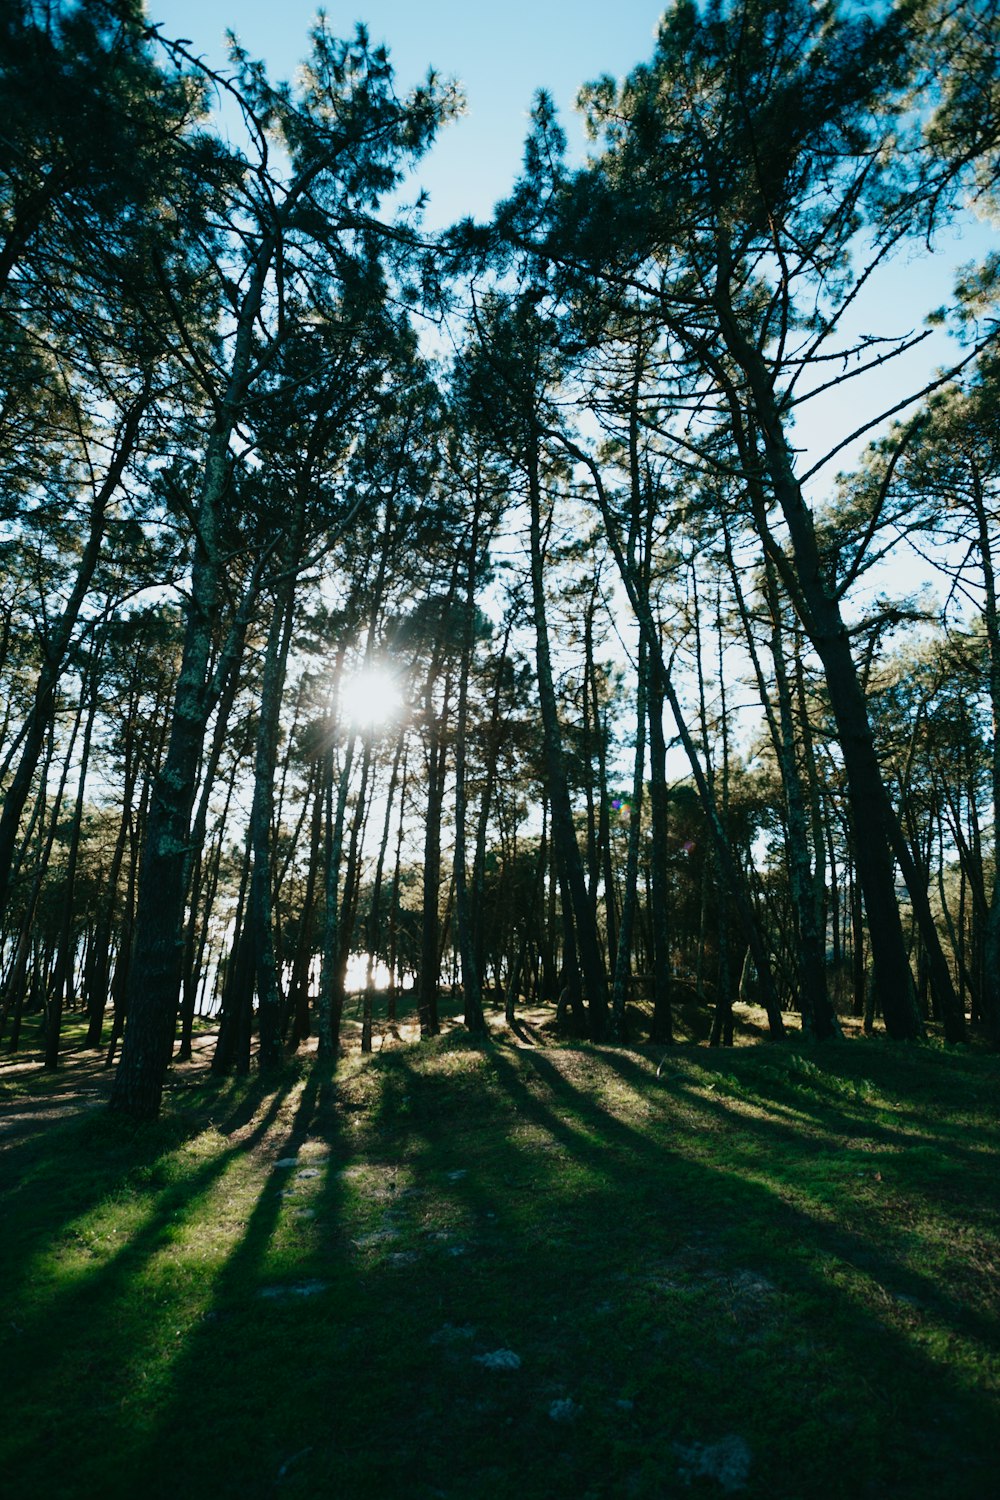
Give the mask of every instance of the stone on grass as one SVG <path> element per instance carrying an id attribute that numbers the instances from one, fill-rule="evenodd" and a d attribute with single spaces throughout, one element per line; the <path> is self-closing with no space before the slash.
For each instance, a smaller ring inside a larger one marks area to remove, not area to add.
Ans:
<path id="1" fill-rule="evenodd" d="M 747 1487 L 752 1459 L 751 1451 L 745 1440 L 737 1434 L 728 1434 L 715 1444 L 692 1443 L 688 1445 L 674 1444 L 674 1450 L 680 1462 L 677 1476 L 689 1486 L 697 1479 L 706 1478 L 715 1481 L 726 1494 L 736 1493 Z"/>
<path id="2" fill-rule="evenodd" d="M 508 1349 L 499 1349 L 492 1352 L 481 1355 L 474 1356 L 475 1360 L 482 1365 L 485 1369 L 514 1371 L 521 1367 L 521 1359 L 516 1353 Z"/>
<path id="3" fill-rule="evenodd" d="M 476 1329 L 472 1324 L 455 1325 L 447 1322 L 430 1337 L 431 1344 L 448 1344 L 457 1343 L 474 1339 L 476 1334 Z"/>
<path id="4" fill-rule="evenodd" d="M 270 1286 L 259 1288 L 258 1296 L 271 1299 L 279 1299 L 289 1297 L 309 1297 L 325 1291 L 330 1283 L 318 1280 L 311 1280 L 298 1283 Z"/>
<path id="5" fill-rule="evenodd" d="M 297 1180 L 304 1179 L 311 1179 L 319 1177 L 321 1174 L 319 1168 L 306 1168 L 296 1173 Z"/>
<path id="6" fill-rule="evenodd" d="M 746 1270 L 739 1270 L 730 1277 L 730 1285 L 732 1292 L 750 1301 L 761 1300 L 776 1294 L 777 1289 L 774 1284 L 764 1277 L 754 1272 Z"/>
<path id="7" fill-rule="evenodd" d="M 582 1412 L 583 1408 L 571 1398 L 563 1398 L 552 1402 L 548 1411 L 550 1419 L 558 1423 L 565 1424 L 574 1422 Z"/>
<path id="8" fill-rule="evenodd" d="M 353 1243 L 358 1249 L 365 1249 L 397 1240 L 400 1236 L 398 1231 L 391 1228 L 384 1228 L 377 1230 L 371 1231 L 354 1238 Z"/>
<path id="9" fill-rule="evenodd" d="M 298 1156 L 290 1156 L 276 1161 L 275 1166 L 278 1168 L 289 1168 L 298 1165 Z"/>
<path id="10" fill-rule="evenodd" d="M 388 1258 L 390 1264 L 396 1266 L 406 1266 L 414 1264 L 420 1260 L 419 1252 L 411 1250 L 405 1250 L 392 1253 Z"/>

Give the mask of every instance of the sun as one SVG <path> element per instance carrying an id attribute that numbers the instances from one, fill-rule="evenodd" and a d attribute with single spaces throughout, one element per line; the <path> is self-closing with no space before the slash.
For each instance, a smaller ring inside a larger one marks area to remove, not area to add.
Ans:
<path id="1" fill-rule="evenodd" d="M 343 718 L 356 728 L 371 729 L 382 727 L 398 718 L 402 708 L 402 697 L 399 683 L 394 673 L 386 667 L 368 666 L 341 682 L 340 703 Z"/>

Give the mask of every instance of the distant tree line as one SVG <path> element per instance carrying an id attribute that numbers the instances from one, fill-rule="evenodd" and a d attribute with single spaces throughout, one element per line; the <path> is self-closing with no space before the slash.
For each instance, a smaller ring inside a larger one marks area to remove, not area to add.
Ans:
<path id="1" fill-rule="evenodd" d="M 367 955 L 362 1045 L 371 1048 L 377 986 L 393 1021 L 411 982 L 423 1036 L 438 1032 L 442 985 L 460 989 L 466 1027 L 482 1035 L 488 1005 L 551 1001 L 570 1033 L 624 1041 L 641 1013 L 653 1041 L 671 1042 L 678 1006 L 699 1015 L 713 1044 L 731 1043 L 737 998 L 758 1001 L 776 1038 L 791 1010 L 814 1039 L 834 1037 L 845 1013 L 910 1040 L 934 1023 L 954 1042 L 971 1027 L 1000 1042 L 1000 915 L 994 838 L 1000 791 L 998 256 L 964 269 L 946 306 L 914 309 L 912 332 L 888 335 L 862 309 L 961 224 L 1000 207 L 1000 9 L 995 0 L 905 0 L 875 8 L 800 0 L 673 0 L 648 63 L 581 91 L 592 153 L 576 168 L 548 96 L 537 96 L 520 178 L 491 221 L 427 235 L 416 208 L 384 209 L 462 102 L 435 74 L 401 98 L 385 50 L 316 24 L 299 84 L 277 84 L 237 46 L 218 75 L 149 21 L 139 0 L 13 1 L 0 20 L 0 1033 L 11 1051 L 41 1021 L 47 1066 L 57 1067 L 69 1011 L 117 1068 L 112 1105 L 137 1119 L 156 1115 L 171 1056 L 190 1057 L 197 1015 L 218 1017 L 215 1070 L 270 1069 L 312 1031 L 325 1058 L 339 1049 L 351 955 Z M 383 722 L 359 712 L 352 681 L 378 691 L 376 670 L 395 679 L 402 707 Z M 914 379 L 911 351 L 947 327 L 951 365 Z M 210 106 L 222 99 L 244 128 L 216 131 Z"/>

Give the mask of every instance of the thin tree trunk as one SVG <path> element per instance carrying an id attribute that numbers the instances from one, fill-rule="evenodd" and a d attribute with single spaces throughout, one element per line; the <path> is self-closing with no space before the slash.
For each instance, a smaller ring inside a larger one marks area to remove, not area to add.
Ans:
<path id="1" fill-rule="evenodd" d="M 611 1012 L 611 1040 L 621 1043 L 627 1039 L 626 1006 L 628 997 L 633 929 L 638 898 L 639 855 L 642 821 L 645 760 L 645 735 L 647 716 L 646 691 L 647 687 L 646 650 L 644 642 L 640 640 L 638 664 L 636 712 L 637 723 L 632 792 L 629 817 L 627 856 L 624 891 L 615 964 Z"/>
<path id="2" fill-rule="evenodd" d="M 473 1036 L 482 1036 L 487 1031 L 483 1009 L 480 973 L 472 924 L 466 850 L 468 696 L 469 680 L 475 635 L 479 532 L 482 504 L 481 477 L 477 472 L 468 554 L 458 692 L 457 718 L 455 738 L 455 841 L 454 878 L 458 944 L 461 956 L 464 1023 Z"/>
<path id="3" fill-rule="evenodd" d="M 90 703 L 85 722 L 78 775 L 78 782 L 63 894 L 64 912 L 57 959 L 50 992 L 46 1028 L 44 1065 L 46 1070 L 55 1070 L 58 1066 L 64 1001 L 71 982 L 74 954 L 74 893 L 93 728 L 98 706 L 96 661 L 91 664 Z M 101 648 L 95 644 L 95 657 Z M 81 688 L 81 701 L 85 689 Z"/>
<path id="4" fill-rule="evenodd" d="M 606 1033 L 608 1008 L 607 985 L 593 911 L 589 898 L 572 814 L 553 678 L 548 634 L 541 536 L 541 490 L 537 444 L 531 447 L 528 463 L 530 514 L 530 563 L 539 693 L 550 804 L 552 812 L 551 834 L 569 907 L 566 915 L 573 923 L 589 1014 L 590 1039 L 600 1042 Z"/>
<path id="5" fill-rule="evenodd" d="M 557 433 L 567 450 L 590 469 L 599 506 L 621 578 L 641 631 L 645 634 L 648 648 L 657 665 L 664 696 L 670 707 L 717 850 L 720 868 L 728 885 L 753 957 L 763 992 L 763 999 L 772 1037 L 779 1040 L 784 1034 L 784 1027 L 767 951 L 758 926 L 744 878 L 734 859 L 702 766 L 665 661 L 648 596 L 644 593 L 635 565 L 626 558 L 617 532 L 608 497 L 599 470 L 586 452 Z"/>
<path id="6" fill-rule="evenodd" d="M 404 747 L 405 730 L 397 740 L 386 799 L 385 813 L 372 890 L 372 899 L 366 931 L 367 961 L 361 1048 L 362 1052 L 372 1052 L 374 972 L 381 939 L 381 904 L 383 872 L 391 825 L 391 816 L 399 769 Z"/>
<path id="7" fill-rule="evenodd" d="M 730 380 L 725 382 L 733 407 L 734 431 L 741 448 L 755 520 L 762 542 L 777 566 L 793 604 L 822 663 L 842 756 L 853 825 L 865 835 L 856 840 L 855 858 L 867 914 L 875 983 L 883 1006 L 888 1031 L 895 1040 L 918 1037 L 921 1030 L 895 893 L 893 864 L 886 815 L 888 805 L 864 695 L 837 598 L 829 589 L 812 517 L 793 471 L 789 448 L 763 354 L 745 339 L 724 291 L 724 278 L 719 277 L 716 309 L 728 350 L 746 377 L 763 438 L 764 456 L 773 494 L 787 526 L 792 557 L 788 557 L 771 535 L 756 453 L 750 449 L 740 403 Z"/>
<path id="8" fill-rule="evenodd" d="M 265 1071 L 277 1068 L 281 1057 L 281 1024 L 283 1005 L 274 945 L 272 894 L 273 789 L 275 776 L 281 704 L 294 617 L 294 574 L 290 574 L 279 591 L 268 633 L 261 683 L 253 801 L 250 822 L 253 859 L 250 899 L 250 912 L 253 925 L 259 1032 L 259 1066 Z"/>
<path id="9" fill-rule="evenodd" d="M 355 746 L 354 732 L 349 735 L 337 788 L 335 809 L 333 801 L 333 753 L 329 751 L 326 777 L 327 791 L 326 821 L 325 906 L 322 958 L 317 1014 L 319 1052 L 321 1057 L 335 1057 L 339 1046 L 343 993 L 337 984 L 340 962 L 340 873 L 345 815 Z"/>
<path id="10" fill-rule="evenodd" d="M 230 726 L 230 719 L 240 677 L 241 640 L 236 651 L 218 702 L 212 742 L 202 780 L 202 792 L 190 836 L 191 870 L 187 879 L 190 910 L 185 932 L 182 975 L 181 1030 L 177 1061 L 188 1061 L 191 1057 L 195 991 L 197 983 L 196 947 L 203 952 L 205 932 L 217 883 L 218 863 L 210 883 L 211 896 L 204 902 L 200 942 L 197 931 L 203 853 L 209 810 L 222 753 Z M 234 788 L 237 769 L 235 764 L 228 784 L 223 821 L 224 826 Z"/>
<path id="11" fill-rule="evenodd" d="M 151 399 L 148 381 L 127 414 L 104 480 L 93 497 L 88 524 L 88 533 L 82 549 L 74 583 L 61 615 L 49 633 L 24 736 L 18 765 L 6 793 L 0 815 L 0 914 L 6 909 L 12 867 L 20 821 L 54 711 L 56 689 L 65 665 L 70 643 L 97 566 L 106 529 L 108 509 L 138 442 L 142 419 Z"/>

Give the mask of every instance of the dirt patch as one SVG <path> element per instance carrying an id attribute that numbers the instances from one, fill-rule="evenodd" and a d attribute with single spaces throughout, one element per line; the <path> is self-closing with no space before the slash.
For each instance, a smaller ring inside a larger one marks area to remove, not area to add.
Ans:
<path id="1" fill-rule="evenodd" d="M 104 1067 L 104 1048 L 66 1049 L 61 1056 L 58 1071 L 46 1071 L 41 1053 L 26 1053 L 0 1063 L 0 1149 L 52 1125 L 78 1116 L 107 1102 L 113 1085 L 116 1069 Z M 168 1074 L 167 1089 L 178 1089 L 199 1081 L 207 1075 L 216 1041 L 216 1033 L 203 1033 L 194 1040 L 192 1061 L 185 1063 L 175 1063 Z"/>

